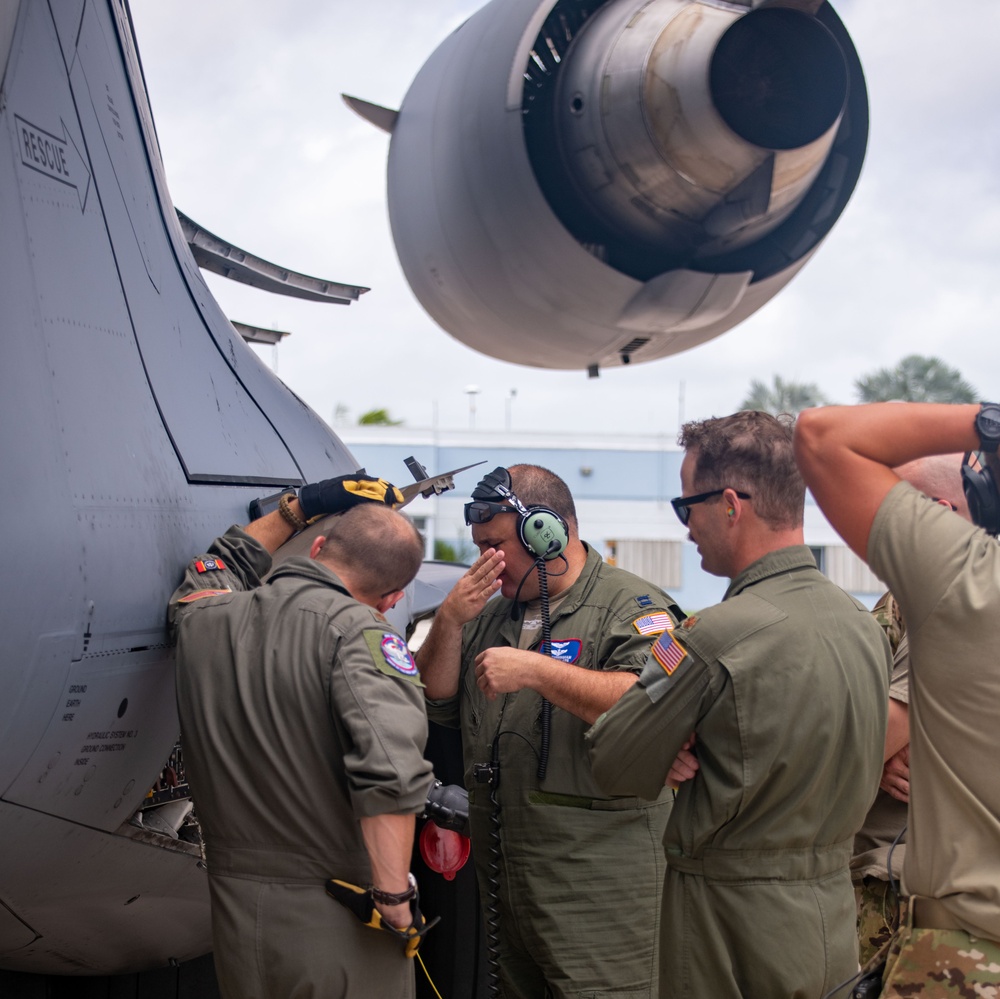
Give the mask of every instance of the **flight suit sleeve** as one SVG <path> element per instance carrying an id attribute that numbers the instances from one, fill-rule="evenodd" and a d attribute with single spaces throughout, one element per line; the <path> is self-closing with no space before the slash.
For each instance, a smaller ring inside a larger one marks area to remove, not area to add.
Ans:
<path id="1" fill-rule="evenodd" d="M 207 552 L 192 559 L 186 567 L 183 580 L 171 597 L 168 609 L 170 629 L 176 628 L 186 609 L 201 599 L 231 592 L 249 590 L 261 585 L 262 578 L 269 572 L 272 564 L 271 556 L 263 546 L 235 524 L 225 534 L 214 541 Z"/>
<path id="2" fill-rule="evenodd" d="M 633 795 L 654 800 L 663 790 L 670 767 L 686 739 L 695 728 L 708 703 L 718 695 L 718 684 L 711 669 L 682 644 L 682 640 L 668 630 L 656 640 L 636 684 L 608 711 L 599 718 L 586 735 L 594 778 L 605 793 L 615 795 Z"/>
<path id="3" fill-rule="evenodd" d="M 596 659 L 598 668 L 607 671 L 620 671 L 640 674 L 646 663 L 653 645 L 660 635 L 677 627 L 679 614 L 675 605 L 668 606 L 667 598 L 655 590 L 651 598 L 658 599 L 663 603 L 642 607 L 631 594 L 621 594 L 599 635 Z M 642 599 L 651 599 L 649 595 L 643 594 Z"/>
<path id="4" fill-rule="evenodd" d="M 373 613 L 339 641 L 331 671 L 331 709 L 345 742 L 344 766 L 355 815 L 360 818 L 383 814 L 416 814 L 422 812 L 433 777 L 432 765 L 423 756 L 427 735 L 427 721 L 422 688 L 415 663 L 403 639 Z"/>

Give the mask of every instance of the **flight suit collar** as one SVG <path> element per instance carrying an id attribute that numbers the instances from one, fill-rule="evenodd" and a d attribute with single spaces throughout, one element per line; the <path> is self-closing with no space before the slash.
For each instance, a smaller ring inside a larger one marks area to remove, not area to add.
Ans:
<path id="1" fill-rule="evenodd" d="M 337 590 L 350 597 L 349 591 L 337 574 L 323 564 L 314 559 L 304 556 L 292 556 L 278 565 L 268 577 L 266 582 L 270 584 L 281 578 L 288 577 L 294 577 L 306 579 Z"/>
<path id="2" fill-rule="evenodd" d="M 752 563 L 732 580 L 723 598 L 724 600 L 737 595 L 753 585 L 765 579 L 787 572 L 807 568 L 816 569 L 816 563 L 810 549 L 804 545 L 794 545 L 781 548 L 768 553 Z"/>
<path id="3" fill-rule="evenodd" d="M 586 560 L 579 576 L 566 592 L 560 594 L 561 600 L 551 617 L 550 624 L 572 614 L 585 604 L 596 582 L 598 573 L 603 561 L 599 554 L 585 542 L 581 541 L 586 551 Z M 517 647 L 526 606 L 522 601 L 517 604 L 519 612 L 513 621 L 510 612 L 513 605 L 511 601 L 504 601 L 506 608 L 500 633 L 511 647 Z"/>

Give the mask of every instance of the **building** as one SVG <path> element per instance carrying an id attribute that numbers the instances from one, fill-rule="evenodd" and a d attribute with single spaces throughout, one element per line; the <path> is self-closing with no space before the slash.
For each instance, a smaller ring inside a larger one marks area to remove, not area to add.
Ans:
<path id="1" fill-rule="evenodd" d="M 404 461 L 414 456 L 432 475 L 482 461 L 483 465 L 456 475 L 456 489 L 430 499 L 417 501 L 407 509 L 426 537 L 428 558 L 448 546 L 458 560 L 468 562 L 476 557 L 469 528 L 464 524 L 463 507 L 478 479 L 496 466 L 529 463 L 547 467 L 565 480 L 575 498 L 582 538 L 597 549 L 604 558 L 663 587 L 689 612 L 720 601 L 728 581 L 703 572 L 697 552 L 671 507 L 670 500 L 679 494 L 682 452 L 671 435 L 589 435 L 483 430 L 417 430 L 405 427 L 359 426 L 338 429 L 338 434 L 366 471 L 403 485 L 414 480 Z M 886 588 L 846 546 L 807 495 L 804 534 L 822 572 L 870 607 Z"/>

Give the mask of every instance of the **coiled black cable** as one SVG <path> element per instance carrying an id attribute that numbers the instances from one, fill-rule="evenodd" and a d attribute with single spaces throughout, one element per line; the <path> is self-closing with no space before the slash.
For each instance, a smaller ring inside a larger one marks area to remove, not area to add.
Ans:
<path id="1" fill-rule="evenodd" d="M 542 643 L 540 649 L 541 655 L 551 656 L 551 629 L 547 573 L 545 561 L 539 557 L 535 562 L 538 572 L 541 616 L 542 622 Z M 539 761 L 536 775 L 539 782 L 546 776 L 549 752 L 552 705 L 546 698 L 542 698 L 540 718 L 541 727 Z"/>

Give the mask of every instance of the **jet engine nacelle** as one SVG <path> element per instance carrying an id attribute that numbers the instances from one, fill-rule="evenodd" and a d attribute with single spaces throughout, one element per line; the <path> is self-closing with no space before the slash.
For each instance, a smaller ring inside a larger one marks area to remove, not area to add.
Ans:
<path id="1" fill-rule="evenodd" d="M 729 330 L 764 304 L 801 268 L 840 215 L 858 179 L 868 136 L 867 93 L 854 46 L 830 4 L 804 0 L 758 4 L 705 0 L 492 0 L 451 35 L 421 68 L 392 124 L 388 171 L 388 203 L 393 236 L 405 276 L 422 305 L 442 327 L 469 347 L 504 360 L 547 368 L 584 369 L 649 360 L 685 350 Z"/>

